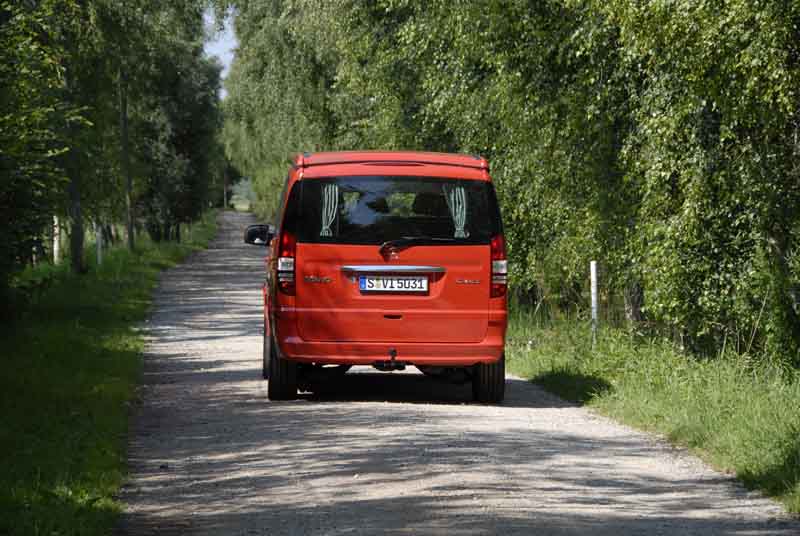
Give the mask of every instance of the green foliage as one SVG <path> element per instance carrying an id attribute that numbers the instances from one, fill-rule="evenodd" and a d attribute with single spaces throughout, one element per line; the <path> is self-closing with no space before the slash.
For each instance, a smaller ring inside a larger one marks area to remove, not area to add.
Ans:
<path id="1" fill-rule="evenodd" d="M 781 363 L 753 362 L 728 351 L 717 359 L 692 360 L 664 341 L 639 339 L 621 330 L 605 329 L 600 331 L 596 345 L 593 349 L 589 323 L 566 319 L 550 321 L 520 310 L 512 315 L 507 348 L 507 365 L 511 372 L 538 383 L 566 399 L 585 404 L 627 424 L 662 434 L 674 443 L 688 447 L 719 469 L 734 472 L 748 487 L 760 489 L 782 500 L 790 511 L 800 514 L 800 409 L 797 404 L 800 394 L 800 374 Z"/>
<path id="2" fill-rule="evenodd" d="M 621 45 L 625 51 L 623 67 L 639 79 L 630 96 L 636 104 L 632 114 L 637 134 L 626 139 L 622 151 L 629 179 L 639 184 L 640 200 L 637 231 L 638 253 L 650 314 L 684 330 L 697 349 L 709 351 L 727 339 L 748 340 L 755 329 L 765 351 L 783 354 L 800 364 L 800 339 L 797 297 L 792 297 L 787 253 L 793 246 L 791 229 L 797 223 L 800 204 L 800 177 L 797 162 L 800 106 L 798 48 L 800 9 L 796 3 L 776 2 L 754 6 L 751 2 L 729 1 L 723 11 L 711 3 L 682 2 L 678 10 L 659 5 L 643 10 L 631 1 L 611 2 L 604 11 L 620 27 Z"/>
<path id="3" fill-rule="evenodd" d="M 57 9 L 56 2 L 42 2 L 34 9 L 15 2 L 1 2 L 0 7 L 0 120 L 0 300 L 6 299 L 8 281 L 13 271 L 30 257 L 36 242 L 36 234 L 53 215 L 48 210 L 56 201 L 56 192 L 63 188 L 65 174 L 57 167 L 56 159 L 67 148 L 60 130 L 64 120 L 76 120 L 77 110 L 62 101 L 58 95 L 63 74 L 57 60 L 62 51 L 55 41 L 53 22 Z M 60 3 L 66 14 L 75 9 L 73 2 Z"/>
<path id="4" fill-rule="evenodd" d="M 225 84 L 229 94 L 224 103 L 225 122 L 223 136 L 226 153 L 242 174 L 254 181 L 256 190 L 263 200 L 258 207 L 262 216 L 271 215 L 286 171 L 288 157 L 295 151 L 320 149 L 330 136 L 327 123 L 326 90 L 330 80 L 321 72 L 322 67 L 309 49 L 297 39 L 297 28 L 304 23 L 300 12 L 284 11 L 279 0 L 264 2 L 248 2 L 236 6 L 235 30 L 241 47 Z"/>
<path id="5" fill-rule="evenodd" d="M 125 442 L 130 402 L 139 379 L 143 334 L 135 326 L 145 318 L 159 271 L 207 243 L 216 231 L 213 212 L 192 228 L 192 243 L 155 245 L 144 242 L 135 253 L 119 248 L 109 252 L 102 266 L 84 277 L 44 265 L 20 275 L 21 280 L 42 280 L 49 271 L 50 287 L 36 298 L 17 321 L 3 326 L 0 360 L 5 370 L 0 377 L 0 457 L 14 462 L 4 464 L 0 473 L 0 534 L 104 535 L 111 531 L 121 506 L 116 497 L 125 473 Z"/>
<path id="6" fill-rule="evenodd" d="M 233 188 L 233 194 L 231 197 L 231 204 L 236 210 L 249 211 L 257 199 L 253 185 L 251 180 L 245 179 L 236 183 Z"/>
<path id="7" fill-rule="evenodd" d="M 218 108 L 219 66 L 202 56 L 206 0 L 182 0 L 178 2 L 95 0 L 84 2 L 47 0 L 39 2 L 0 2 L 0 254 L 0 309 L 7 309 L 9 278 L 33 261 L 47 259 L 53 215 L 68 223 L 74 269 L 80 272 L 85 219 L 99 224 L 125 221 L 127 201 L 123 173 L 129 160 L 133 164 L 133 202 L 143 215 L 139 222 L 169 227 L 195 219 L 211 200 L 210 184 L 218 180 L 223 156 L 216 137 L 221 124 Z M 132 151 L 126 150 L 122 117 L 129 119 Z"/>
<path id="8" fill-rule="evenodd" d="M 172 41 L 170 50 L 157 60 L 163 67 L 152 76 L 153 89 L 136 104 L 132 117 L 138 168 L 142 178 L 142 189 L 138 199 L 138 212 L 146 217 L 148 230 L 154 239 L 168 238 L 170 226 L 191 221 L 202 212 L 211 196 L 210 187 L 218 170 L 217 134 L 221 121 L 217 100 L 221 68 L 216 62 L 202 57 L 202 50 L 192 41 Z"/>
<path id="9" fill-rule="evenodd" d="M 735 346 L 742 353 L 765 353 L 800 364 L 800 291 L 796 258 L 800 197 L 800 4 L 793 2 L 753 3 L 745 0 L 656 2 L 575 0 L 460 2 L 272 0 L 264 3 L 232 2 L 240 46 L 228 84 L 224 137 L 228 156 L 254 179 L 262 212 L 272 210 L 288 156 L 295 151 L 326 149 L 417 149 L 481 153 L 491 160 L 506 225 L 512 286 L 519 292 L 562 307 L 584 308 L 588 260 L 600 260 L 609 299 L 620 302 L 624 295 L 642 305 L 645 319 L 666 327 L 692 349 L 712 356 L 717 348 Z"/>

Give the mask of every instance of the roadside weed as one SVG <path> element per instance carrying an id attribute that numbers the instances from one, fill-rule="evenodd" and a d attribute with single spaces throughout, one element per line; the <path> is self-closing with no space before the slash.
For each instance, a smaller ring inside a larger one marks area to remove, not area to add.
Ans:
<path id="1" fill-rule="evenodd" d="M 712 359 L 700 359 L 683 354 L 668 341 L 638 338 L 621 329 L 602 329 L 593 350 L 589 323 L 570 319 L 546 321 L 523 312 L 514 312 L 510 321 L 507 351 L 509 371 L 538 383 L 566 399 L 589 406 L 626 424 L 663 435 L 672 442 L 689 448 L 719 470 L 733 473 L 750 488 L 757 488 L 779 499 L 794 513 L 800 513 L 800 374 L 767 359 L 761 360 L 728 354 Z"/>
<path id="2" fill-rule="evenodd" d="M 47 288 L 39 293 L 15 321 L 2 327 L 0 394 L 0 458 L 5 461 L 0 473 L 0 534 L 97 535 L 110 532 L 121 505 L 114 499 L 125 473 L 126 456 L 125 447 L 129 407 L 139 375 L 143 338 L 136 325 L 145 319 L 160 270 L 173 265 L 188 253 L 204 246 L 215 232 L 213 214 L 194 227 L 194 242 L 183 244 L 153 244 L 142 238 L 135 254 L 119 247 L 108 252 L 100 269 L 94 266 L 88 275 L 78 277 L 59 269 Z"/>

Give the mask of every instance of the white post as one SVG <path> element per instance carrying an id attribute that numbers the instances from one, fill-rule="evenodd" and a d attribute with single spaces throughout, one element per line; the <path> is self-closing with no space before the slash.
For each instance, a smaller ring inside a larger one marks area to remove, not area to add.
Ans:
<path id="1" fill-rule="evenodd" d="M 61 230 L 58 216 L 54 214 L 53 219 L 53 261 L 54 265 L 58 265 L 61 261 L 61 242 L 60 238 Z"/>
<path id="2" fill-rule="evenodd" d="M 598 301 L 597 278 L 597 261 L 590 261 L 591 294 L 591 309 L 592 331 L 592 345 L 594 348 L 596 341 L 596 335 L 598 323 Z"/>
<path id="3" fill-rule="evenodd" d="M 96 247 L 97 264 L 99 267 L 102 263 L 102 246 L 103 248 L 102 230 L 101 226 L 96 222 L 94 224 Z"/>

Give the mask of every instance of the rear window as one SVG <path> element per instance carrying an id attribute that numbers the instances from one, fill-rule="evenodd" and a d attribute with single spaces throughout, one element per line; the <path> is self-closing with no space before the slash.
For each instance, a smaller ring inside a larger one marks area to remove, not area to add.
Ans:
<path id="1" fill-rule="evenodd" d="M 492 236 L 501 232 L 499 212 L 492 184 L 484 181 L 416 177 L 372 176 L 368 177 L 341 177 L 303 180 L 294 185 L 287 208 L 285 227 L 296 235 L 300 242 L 375 245 L 405 237 L 429 237 L 435 239 L 448 239 L 442 244 L 487 244 Z"/>

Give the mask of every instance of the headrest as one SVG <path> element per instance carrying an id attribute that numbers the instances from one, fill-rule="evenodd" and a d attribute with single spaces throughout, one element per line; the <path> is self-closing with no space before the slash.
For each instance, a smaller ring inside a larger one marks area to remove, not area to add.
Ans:
<path id="1" fill-rule="evenodd" d="M 390 211 L 388 203 L 384 196 L 379 198 L 375 198 L 365 203 L 372 211 L 377 213 L 388 214 Z"/>
<path id="2" fill-rule="evenodd" d="M 446 201 L 443 194 L 431 192 L 419 192 L 415 198 L 412 207 L 413 212 L 419 215 L 443 217 L 449 213 Z"/>

